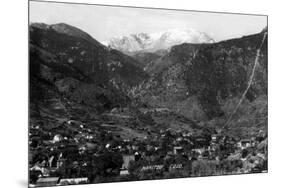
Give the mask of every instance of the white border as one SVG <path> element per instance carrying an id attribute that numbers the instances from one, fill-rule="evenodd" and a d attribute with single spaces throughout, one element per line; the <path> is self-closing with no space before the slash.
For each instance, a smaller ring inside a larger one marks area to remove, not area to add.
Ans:
<path id="1" fill-rule="evenodd" d="M 244 187 L 276 187 L 281 184 L 279 180 L 280 174 L 280 156 L 281 156 L 279 144 L 281 139 L 281 125 L 278 117 L 280 109 L 280 87 L 281 65 L 280 58 L 281 54 L 280 25 L 280 6 L 277 1 L 266 0 L 234 0 L 230 1 L 222 0 L 118 0 L 64 0 L 70 2 L 116 5 L 179 9 L 210 11 L 242 13 L 265 14 L 269 15 L 269 174 L 259 174 L 213 177 L 194 178 L 163 180 L 145 181 L 121 183 L 98 184 L 81 186 L 64 186 L 67 187 L 96 187 L 105 188 L 113 186 L 119 188 L 136 187 L 134 188 L 153 187 L 205 187 L 212 188 L 227 187 L 231 188 Z M 0 137 L 1 150 L 0 159 L 0 169 L 1 187 L 27 187 L 27 104 L 27 72 L 28 68 L 27 59 L 27 2 L 26 0 L 3 0 L 0 7 L 1 11 L 0 45 L 1 51 L 0 85 L 1 127 L 0 132 L 2 133 Z"/>

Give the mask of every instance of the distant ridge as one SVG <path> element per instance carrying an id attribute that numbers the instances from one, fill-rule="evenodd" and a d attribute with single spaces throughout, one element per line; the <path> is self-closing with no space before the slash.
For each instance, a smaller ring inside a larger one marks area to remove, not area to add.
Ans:
<path id="1" fill-rule="evenodd" d="M 87 33 L 76 27 L 69 25 L 65 23 L 60 23 L 49 25 L 48 25 L 44 23 L 32 23 L 31 26 L 34 27 L 41 29 L 52 29 L 56 31 L 56 32 L 61 34 L 65 34 L 69 36 L 85 39 L 85 40 L 90 42 L 93 44 L 101 46 L 99 42 L 93 38 Z"/>

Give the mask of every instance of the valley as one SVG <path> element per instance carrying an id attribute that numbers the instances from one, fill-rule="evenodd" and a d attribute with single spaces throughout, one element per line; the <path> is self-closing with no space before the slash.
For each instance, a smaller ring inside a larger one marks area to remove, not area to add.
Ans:
<path id="1" fill-rule="evenodd" d="M 201 33 L 188 32 L 197 39 L 170 40 L 177 39 L 176 34 L 161 34 L 171 39 L 154 42 L 152 48 L 151 36 L 135 35 L 134 45 L 130 45 L 131 39 L 123 43 L 113 39 L 110 46 L 104 45 L 82 30 L 64 23 L 49 25 L 41 23 L 34 23 L 30 26 L 29 55 L 29 103 L 29 151 L 30 184 L 35 185 L 40 177 L 57 177 L 61 179 L 86 177 L 87 181 L 81 183 L 92 183 L 185 177 L 262 172 L 267 171 L 267 91 L 268 68 L 267 63 L 267 29 L 255 34 L 239 38 L 216 42 Z M 233 112 L 248 84 L 258 49 L 261 53 L 252 83 L 244 99 L 226 127 L 226 123 Z M 137 37 L 143 39 L 148 47 L 136 45 Z M 181 37 L 188 34 L 179 32 Z M 264 35 L 266 41 L 261 45 Z"/>

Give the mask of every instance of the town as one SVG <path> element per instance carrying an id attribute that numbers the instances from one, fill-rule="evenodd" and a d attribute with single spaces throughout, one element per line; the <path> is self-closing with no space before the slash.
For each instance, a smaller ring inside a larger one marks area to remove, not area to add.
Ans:
<path id="1" fill-rule="evenodd" d="M 262 130 L 256 135 L 247 139 L 240 139 L 234 138 L 221 133 L 221 130 L 193 132 L 189 131 L 166 129 L 153 129 L 143 128 L 147 133 L 125 138 L 126 136 L 117 134 L 116 120 L 112 121 L 114 115 L 120 119 L 129 119 L 129 123 L 133 117 L 122 115 L 114 108 L 111 113 L 105 114 L 103 120 L 92 119 L 87 121 L 80 121 L 69 119 L 57 126 L 51 128 L 43 126 L 42 122 L 32 123 L 30 127 L 30 161 L 29 165 L 30 171 L 30 186 L 45 186 L 79 184 L 107 182 L 130 181 L 153 179 L 159 179 L 189 177 L 263 172 L 267 172 L 267 134 Z M 150 113 L 167 113 L 165 108 L 161 110 L 155 110 Z"/>

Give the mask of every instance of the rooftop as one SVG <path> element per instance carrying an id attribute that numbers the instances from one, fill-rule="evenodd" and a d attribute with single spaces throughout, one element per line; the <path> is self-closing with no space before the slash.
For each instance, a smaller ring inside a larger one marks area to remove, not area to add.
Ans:
<path id="1" fill-rule="evenodd" d="M 37 183 L 48 182 L 57 182 L 59 179 L 59 177 L 49 177 L 45 178 L 39 178 L 37 181 Z"/>

